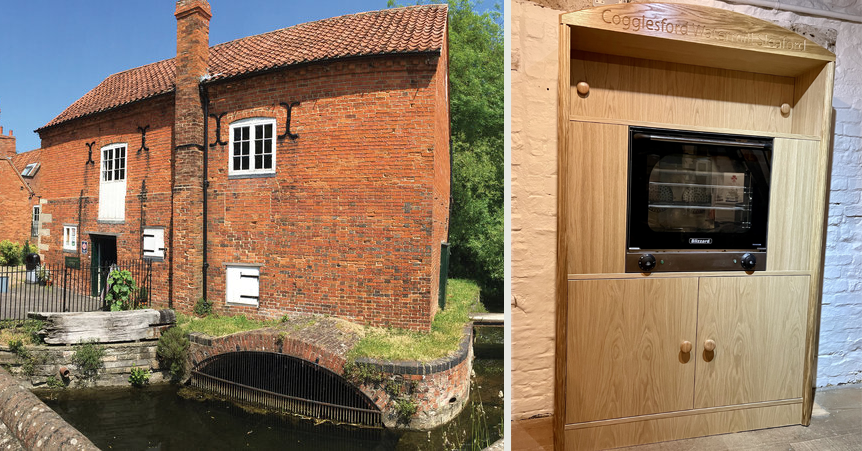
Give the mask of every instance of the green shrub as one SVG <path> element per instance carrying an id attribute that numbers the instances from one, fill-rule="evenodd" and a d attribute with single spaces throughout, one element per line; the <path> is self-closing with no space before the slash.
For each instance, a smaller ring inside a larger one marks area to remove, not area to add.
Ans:
<path id="1" fill-rule="evenodd" d="M 143 368 L 133 367 L 128 380 L 131 385 L 136 387 L 140 387 L 144 385 L 149 383 L 151 373 L 148 368 Z"/>
<path id="2" fill-rule="evenodd" d="M 128 310 L 134 307 L 130 301 L 132 295 L 138 289 L 130 271 L 125 270 L 112 271 L 108 278 L 110 288 L 107 293 L 105 299 L 110 305 L 111 311 Z"/>
<path id="3" fill-rule="evenodd" d="M 401 422 L 405 424 L 409 423 L 410 419 L 418 412 L 418 405 L 415 399 L 411 396 L 409 397 L 400 397 L 395 399 L 393 407 Z"/>
<path id="4" fill-rule="evenodd" d="M 104 348 L 98 345 L 96 340 L 93 341 L 83 342 L 76 346 L 76 350 L 72 357 L 72 363 L 76 365 L 81 373 L 82 378 L 87 379 L 93 379 L 98 376 L 98 370 L 103 366 L 102 359 L 105 354 Z"/>
<path id="5" fill-rule="evenodd" d="M 174 379 L 179 379 L 183 377 L 185 372 L 185 360 L 186 362 L 189 346 L 188 335 L 178 327 L 172 327 L 162 333 L 159 339 L 157 347 L 157 354 L 164 365 L 168 367 Z"/>
<path id="6" fill-rule="evenodd" d="M 27 241 L 23 246 L 21 252 L 21 261 L 23 261 L 25 256 L 28 254 L 33 253 L 38 253 L 38 249 L 36 245 L 31 244 Z"/>
<path id="7" fill-rule="evenodd" d="M 195 305 L 194 310 L 195 315 L 203 317 L 209 316 L 212 312 L 212 303 L 203 298 L 200 298 Z"/>
<path id="8" fill-rule="evenodd" d="M 5 266 L 16 266 L 21 264 L 22 248 L 20 244 L 7 240 L 3 240 L 0 244 L 0 265 Z"/>
<path id="9" fill-rule="evenodd" d="M 60 379 L 53 375 L 51 375 L 47 377 L 46 384 L 48 388 L 55 389 L 64 389 L 66 386 L 61 379 Z"/>
<path id="10" fill-rule="evenodd" d="M 21 357 L 25 357 L 27 355 L 27 351 L 24 345 L 22 340 L 18 339 L 14 339 L 7 342 L 11 352 Z"/>
<path id="11" fill-rule="evenodd" d="M 383 373 L 373 365 L 361 363 L 357 363 L 353 361 L 350 361 L 345 364 L 343 371 L 343 376 L 346 380 L 355 385 L 373 385 L 382 383 L 385 377 Z"/>

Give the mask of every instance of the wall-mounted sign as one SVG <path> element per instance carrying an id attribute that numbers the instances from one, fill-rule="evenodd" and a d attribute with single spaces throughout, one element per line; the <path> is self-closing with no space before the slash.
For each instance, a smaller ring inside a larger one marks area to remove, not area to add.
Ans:
<path id="1" fill-rule="evenodd" d="M 65 256 L 65 266 L 66 268 L 75 269 L 80 269 L 80 257 L 71 257 L 67 256 L 66 258 Z"/>
<path id="2" fill-rule="evenodd" d="M 81 254 L 87 254 L 88 250 L 88 241 L 81 241 Z"/>

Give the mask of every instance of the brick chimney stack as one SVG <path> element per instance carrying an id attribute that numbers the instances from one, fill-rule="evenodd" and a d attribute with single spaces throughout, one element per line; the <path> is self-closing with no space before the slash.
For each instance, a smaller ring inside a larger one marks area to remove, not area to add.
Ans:
<path id="1" fill-rule="evenodd" d="M 172 254 L 172 294 L 175 308 L 189 313 L 202 294 L 203 248 L 203 230 L 201 205 L 203 200 L 203 148 L 204 144 L 203 127 L 203 108 L 199 88 L 202 77 L 208 73 L 209 51 L 209 22 L 212 15 L 209 3 L 205 0 L 177 0 L 175 15 L 177 22 L 177 45 L 175 89 L 174 151 L 173 208 L 173 249 L 168 249 Z"/>
<path id="2" fill-rule="evenodd" d="M 3 128 L 4 127 L 0 126 L 0 158 L 11 157 L 16 154 L 16 139 L 17 138 L 13 137 L 12 130 L 9 130 L 8 136 L 3 136 Z"/>

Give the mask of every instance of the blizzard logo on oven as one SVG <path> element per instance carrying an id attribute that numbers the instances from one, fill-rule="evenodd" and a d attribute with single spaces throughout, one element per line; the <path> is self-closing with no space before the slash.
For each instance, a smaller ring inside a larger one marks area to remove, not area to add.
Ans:
<path id="1" fill-rule="evenodd" d="M 713 240 L 710 238 L 705 239 L 701 238 L 690 238 L 689 243 L 690 244 L 712 244 Z"/>

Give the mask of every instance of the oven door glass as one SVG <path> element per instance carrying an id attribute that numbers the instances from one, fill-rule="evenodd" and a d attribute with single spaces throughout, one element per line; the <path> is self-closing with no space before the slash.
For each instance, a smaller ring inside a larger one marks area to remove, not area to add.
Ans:
<path id="1" fill-rule="evenodd" d="M 766 239 L 772 143 L 772 139 L 683 132 L 655 129 L 632 128 L 630 136 L 629 229 L 628 248 L 673 250 L 730 249 L 757 249 L 766 247 Z"/>

